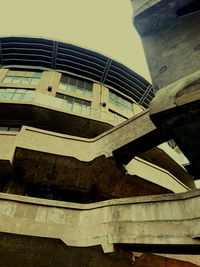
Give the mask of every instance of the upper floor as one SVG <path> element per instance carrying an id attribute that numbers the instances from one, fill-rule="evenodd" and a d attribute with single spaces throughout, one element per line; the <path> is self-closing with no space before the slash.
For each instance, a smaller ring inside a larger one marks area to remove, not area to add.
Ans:
<path id="1" fill-rule="evenodd" d="M 0 75 L 0 109 L 3 114 L 0 119 L 0 126 L 19 127 L 24 124 L 53 131 L 86 137 L 93 137 L 135 115 L 147 107 L 149 102 L 154 96 L 151 85 L 143 78 L 123 65 L 98 53 L 72 45 L 50 40 L 34 38 L 14 37 L 9 37 L 5 38 L 0 38 L 1 48 L 1 53 L 0 62 L 1 66 Z"/>
<path id="2" fill-rule="evenodd" d="M 1 126 L 12 126 L 16 127 L 25 124 L 63 133 L 92 137 L 97 135 L 113 126 L 115 126 L 143 110 L 133 99 L 113 88 L 106 87 L 102 84 L 95 83 L 91 81 L 73 75 L 65 74 L 55 71 L 36 71 L 0 69 L 0 107 L 2 114 L 0 120 Z M 77 132 L 72 130 L 72 124 L 69 123 L 70 119 L 76 126 Z M 79 129 L 78 125 L 81 125 L 82 131 Z M 14 125 L 11 125 L 11 119 Z"/>

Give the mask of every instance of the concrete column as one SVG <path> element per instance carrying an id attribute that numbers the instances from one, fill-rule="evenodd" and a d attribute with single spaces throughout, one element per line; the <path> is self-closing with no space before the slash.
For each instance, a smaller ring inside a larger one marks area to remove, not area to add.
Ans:
<path id="1" fill-rule="evenodd" d="M 106 104 L 106 106 L 104 108 L 105 111 L 108 111 L 109 101 L 109 89 L 105 87 L 102 85 L 102 92 L 101 99 L 101 103 L 105 102 Z"/>
<path id="2" fill-rule="evenodd" d="M 134 115 L 135 115 L 143 111 L 143 109 L 138 105 L 133 103 L 133 107 Z"/>
<path id="3" fill-rule="evenodd" d="M 56 90 L 58 86 L 61 75 L 62 74 L 57 72 L 51 71 L 44 71 L 41 78 L 39 83 L 36 89 L 37 92 L 39 93 L 43 93 L 48 95 L 55 96 Z M 48 87 L 51 86 L 52 88 L 52 90 L 50 91 L 48 91 Z"/>
<path id="4" fill-rule="evenodd" d="M 0 81 L 1 83 L 7 74 L 9 70 L 10 69 L 1 69 L 0 72 Z"/>
<path id="5" fill-rule="evenodd" d="M 101 92 L 102 90 L 100 85 L 95 83 L 93 84 L 93 88 L 92 103 L 92 108 L 100 109 L 99 108 L 99 107 L 101 99 Z"/>

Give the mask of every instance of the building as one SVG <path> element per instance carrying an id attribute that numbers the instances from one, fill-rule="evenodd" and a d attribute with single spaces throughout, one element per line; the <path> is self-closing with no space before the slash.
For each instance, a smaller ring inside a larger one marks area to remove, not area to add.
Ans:
<path id="1" fill-rule="evenodd" d="M 1 260 L 4 266 L 103 266 L 130 266 L 141 254 L 133 254 L 127 247 L 114 246 L 115 242 L 110 239 L 112 235 L 105 235 L 105 220 L 101 225 L 97 226 L 100 221 L 112 215 L 118 223 L 120 210 L 111 210 L 118 205 L 129 205 L 130 199 L 116 200 L 120 198 L 129 198 L 135 196 L 159 195 L 175 192 L 186 192 L 195 187 L 190 175 L 177 163 L 159 148 L 143 151 L 142 144 L 138 143 L 136 154 L 140 156 L 134 159 L 128 173 L 120 163 L 124 160 L 128 162 L 135 156 L 128 152 L 128 156 L 121 153 L 121 148 L 132 142 L 132 135 L 137 135 L 137 120 L 149 115 L 145 110 L 154 96 L 152 86 L 143 78 L 123 65 L 98 53 L 74 45 L 46 39 L 21 37 L 5 37 L 0 39 L 1 44 L 0 97 L 0 139 L 1 149 L 0 153 L 1 193 L 0 207 L 1 217 Z M 163 256 L 146 256 L 155 258 L 155 262 L 163 261 Z M 128 234 L 131 228 L 127 228 L 127 233 L 123 232 L 119 235 L 119 239 Z M 162 203 L 162 196 L 156 196 Z"/>
<path id="2" fill-rule="evenodd" d="M 173 140 L 170 145 L 180 153 L 184 153 L 188 160 L 185 166 L 188 171 L 192 176 L 198 186 L 200 181 L 199 172 L 199 155 L 200 147 L 199 136 L 200 128 L 199 123 L 200 117 L 199 109 L 200 105 L 199 88 L 200 70 L 199 72 L 200 40 L 199 30 L 200 22 L 200 2 L 197 0 L 188 0 L 184 1 L 174 0 L 159 0 L 155 1 L 151 0 L 131 0 L 133 7 L 133 22 L 141 38 L 155 92 L 155 96 L 149 107 L 151 121 L 156 125 L 157 129 L 163 129 L 166 135 L 170 133 Z M 190 254 L 189 250 L 185 249 L 184 254 Z M 186 209 L 192 209 L 192 206 L 186 206 Z M 182 221 L 177 224 L 182 228 Z M 197 222 L 197 227 L 200 227 L 200 222 Z M 200 205 L 195 208 L 198 210 Z M 200 255 L 199 250 L 196 254 Z M 200 262 L 196 263 L 199 267 Z M 193 237 L 197 235 L 194 233 Z"/>

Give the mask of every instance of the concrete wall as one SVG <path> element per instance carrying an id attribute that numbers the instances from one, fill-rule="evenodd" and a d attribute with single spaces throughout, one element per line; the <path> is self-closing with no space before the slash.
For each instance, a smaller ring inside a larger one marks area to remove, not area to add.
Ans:
<path id="1" fill-rule="evenodd" d="M 200 17 L 198 12 L 189 14 L 185 16 L 178 16 L 176 12 L 181 8 L 192 2 L 191 0 L 186 1 L 164 0 L 148 0 L 144 1 L 136 0 L 132 0 L 134 15 L 134 23 L 138 31 L 141 36 L 146 56 L 155 91 L 182 78 L 187 75 L 199 70 L 200 65 L 199 61 L 200 41 L 199 31 L 200 21 Z"/>
<path id="2" fill-rule="evenodd" d="M 178 248 L 183 252 L 188 254 L 192 252 L 197 254 L 200 248 L 199 233 L 199 207 L 200 195 L 198 190 L 182 194 L 143 197 L 114 200 L 85 205 L 81 204 L 63 203 L 56 201 L 37 199 L 0 193 L 0 226 L 1 232 L 41 237 L 61 239 L 67 246 L 84 247 L 101 245 L 105 253 L 112 252 L 114 249 L 113 244 L 130 245 L 132 251 L 136 250 L 137 244 L 147 244 L 147 250 L 157 250 L 154 245 L 162 245 L 165 252 L 170 251 L 176 253 L 179 244 L 183 246 Z"/>
<path id="3" fill-rule="evenodd" d="M 93 139 L 80 138 L 59 134 L 29 127 L 23 127 L 14 140 L 12 144 L 12 152 L 10 164 L 23 168 L 25 173 L 24 182 L 47 183 L 53 183 L 62 186 L 68 187 L 73 186 L 81 188 L 90 189 L 93 183 L 98 185 L 100 191 L 109 194 L 114 197 L 122 197 L 134 195 L 142 195 L 165 192 L 164 188 L 176 192 L 182 192 L 195 187 L 191 177 L 187 173 L 186 171 L 163 152 L 159 150 L 155 152 L 150 151 L 144 155 L 143 159 L 136 158 L 132 160 L 127 169 L 130 175 L 127 175 L 125 169 L 120 168 L 115 162 L 112 156 L 113 151 L 140 138 L 144 131 L 138 127 L 138 120 L 142 116 L 136 117 L 125 122 L 120 127 L 118 126 L 98 137 Z M 10 152 L 6 150 L 2 156 L 2 160 L 10 155 Z M 4 143 L 10 140 L 10 135 L 4 134 Z M 157 161 L 154 160 L 154 164 L 148 162 L 144 159 L 151 161 L 151 154 Z M 167 169 L 171 166 L 171 174 Z M 77 179 L 67 179 L 72 176 Z M 124 135 L 124 133 L 130 133 L 130 135 Z M 147 116 L 148 112 L 142 115 Z M 143 123 L 147 127 L 148 123 Z M 161 167 L 155 166 L 156 163 Z M 46 178 L 52 176 L 52 179 Z M 155 184 L 159 185 L 156 188 Z"/>

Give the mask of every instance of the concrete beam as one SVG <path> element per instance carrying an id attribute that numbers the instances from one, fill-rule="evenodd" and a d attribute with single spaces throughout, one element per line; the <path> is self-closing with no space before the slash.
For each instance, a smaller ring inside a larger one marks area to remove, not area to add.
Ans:
<path id="1" fill-rule="evenodd" d="M 174 194 L 112 200 L 90 204 L 78 204 L 32 198 L 0 193 L 0 226 L 1 232 L 30 236 L 60 239 L 68 246 L 81 247 L 87 247 L 101 245 L 105 252 L 113 252 L 115 243 L 119 245 L 123 248 L 128 248 L 132 251 L 152 252 L 156 253 L 199 254 L 200 244 L 200 240 L 192 238 L 199 232 L 200 212 L 199 206 L 200 196 L 200 190 L 179 194 Z"/>

